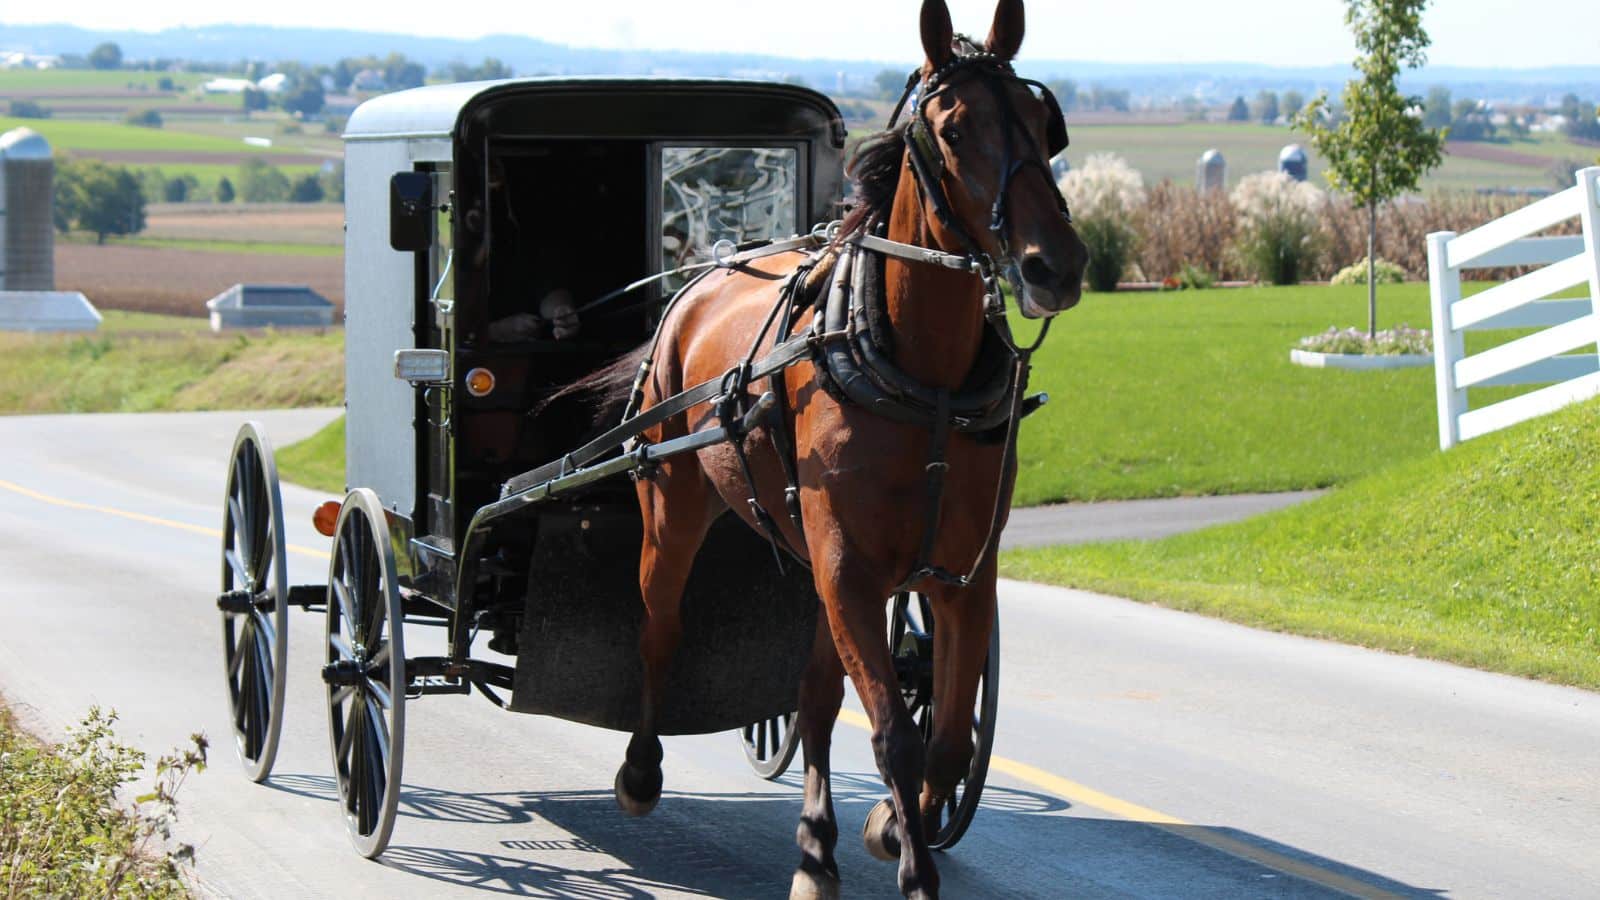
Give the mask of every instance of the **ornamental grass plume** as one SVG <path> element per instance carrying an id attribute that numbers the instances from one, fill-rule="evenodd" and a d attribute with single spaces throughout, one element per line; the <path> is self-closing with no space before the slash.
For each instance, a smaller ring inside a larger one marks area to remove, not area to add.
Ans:
<path id="1" fill-rule="evenodd" d="M 1262 171 L 1241 179 L 1229 197 L 1238 213 L 1238 234 L 1233 247 L 1244 267 L 1258 279 L 1278 285 L 1295 285 L 1315 268 L 1322 249 L 1322 236 L 1317 224 L 1327 197 L 1312 184 L 1295 180 L 1281 171 Z"/>
<path id="2" fill-rule="evenodd" d="M 1136 213 L 1146 198 L 1142 177 L 1123 159 L 1113 154 L 1090 155 L 1081 167 L 1069 171 L 1058 183 L 1072 213 L 1074 227 L 1090 252 L 1085 277 L 1093 291 L 1113 291 L 1135 253 L 1139 235 L 1136 225 Z"/>
<path id="3" fill-rule="evenodd" d="M 1239 216 L 1239 228 L 1234 248 L 1244 267 L 1259 279 L 1278 285 L 1295 285 L 1315 268 L 1321 249 L 1319 216 L 1326 202 L 1325 193 L 1307 182 L 1299 182 L 1283 172 L 1263 172 L 1244 177 L 1229 196 Z"/>

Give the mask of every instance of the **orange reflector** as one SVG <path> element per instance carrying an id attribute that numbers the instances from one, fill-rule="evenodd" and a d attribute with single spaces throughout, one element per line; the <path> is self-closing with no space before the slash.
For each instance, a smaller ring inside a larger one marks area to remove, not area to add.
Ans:
<path id="1" fill-rule="evenodd" d="M 326 501 L 318 506 L 313 514 L 313 525 L 320 534 L 331 537 L 335 534 L 335 528 L 342 505 L 340 501 Z"/>
<path id="2" fill-rule="evenodd" d="M 474 368 L 467 373 L 465 380 L 467 391 L 471 396 L 480 398 L 488 395 L 494 390 L 496 382 L 494 374 L 486 368 Z"/>

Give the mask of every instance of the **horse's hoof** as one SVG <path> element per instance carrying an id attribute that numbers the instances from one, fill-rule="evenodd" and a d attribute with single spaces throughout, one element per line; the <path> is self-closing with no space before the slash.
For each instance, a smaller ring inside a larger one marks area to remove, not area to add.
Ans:
<path id="1" fill-rule="evenodd" d="M 653 779 L 647 777 L 648 773 L 635 772 L 632 778 L 629 777 L 630 766 L 625 762 L 619 769 L 614 782 L 614 794 L 619 808 L 629 817 L 639 817 L 649 814 L 656 806 L 659 800 L 661 791 L 661 776 L 658 769 Z M 653 780 L 653 790 L 649 783 Z M 630 781 L 636 782 L 630 785 Z"/>
<path id="2" fill-rule="evenodd" d="M 797 868 L 791 883 L 790 900 L 840 900 L 840 882 L 837 876 L 824 873 L 815 873 Z"/>
<path id="3" fill-rule="evenodd" d="M 897 861 L 900 857 L 900 843 L 897 831 L 897 824 L 893 806 L 890 800 L 886 799 L 880 801 L 870 810 L 863 827 L 862 838 L 866 851 L 875 858 L 884 861 Z"/>

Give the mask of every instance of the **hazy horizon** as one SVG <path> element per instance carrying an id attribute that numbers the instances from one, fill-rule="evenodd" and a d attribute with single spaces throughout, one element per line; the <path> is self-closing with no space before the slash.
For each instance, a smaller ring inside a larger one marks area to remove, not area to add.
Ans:
<path id="1" fill-rule="evenodd" d="M 336 6 L 299 0 L 279 0 L 269 8 L 222 7 L 198 0 L 159 0 L 109 9 L 102 0 L 62 0 L 7 12 L 0 25 L 70 25 L 91 30 L 161 31 L 170 28 L 251 25 L 360 31 L 470 40 L 487 36 L 514 35 L 592 49 L 748 53 L 801 59 L 908 60 L 921 56 L 917 30 L 918 0 L 865 4 L 851 0 L 810 0 L 802 6 L 773 4 L 782 21 L 768 23 L 730 14 L 728 4 L 711 0 L 678 0 L 670 10 L 644 0 L 612 0 L 602 5 L 554 4 L 488 11 L 491 5 L 475 0 L 452 4 L 453 16 L 441 17 L 435 9 L 353 0 Z M 1253 63 L 1281 68 L 1347 65 L 1354 47 L 1343 24 L 1344 0 L 1308 0 L 1292 5 L 1276 0 L 1214 0 L 1208 5 L 1185 0 L 1131 0 L 1118 4 L 1071 4 L 1036 0 L 1028 6 L 1029 28 L 1021 59 L 1185 66 L 1208 63 Z M 1428 62 L 1439 67 L 1524 69 L 1600 65 L 1592 8 L 1575 0 L 1523 0 L 1511 16 L 1492 0 L 1453 0 L 1428 7 L 1423 21 L 1433 40 Z M 985 35 L 993 14 L 994 0 L 949 0 L 957 30 Z"/>

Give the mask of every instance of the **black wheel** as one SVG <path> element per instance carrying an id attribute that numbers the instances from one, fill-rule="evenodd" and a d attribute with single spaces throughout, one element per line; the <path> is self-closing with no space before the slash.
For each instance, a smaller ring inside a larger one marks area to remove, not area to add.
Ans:
<path id="1" fill-rule="evenodd" d="M 999 691 L 999 623 L 996 615 L 985 664 L 981 674 L 973 715 L 974 752 L 967 776 L 960 782 L 940 813 L 938 828 L 929 834 L 929 847 L 941 850 L 952 848 L 964 835 L 977 809 L 987 774 L 992 750 Z M 902 693 L 926 741 L 932 737 L 936 699 L 933 688 L 933 640 L 934 622 L 926 596 L 900 593 L 893 599 L 889 622 L 890 642 Z"/>
<path id="2" fill-rule="evenodd" d="M 797 751 L 799 742 L 794 725 L 798 714 L 791 712 L 744 726 L 741 730 L 741 741 L 750 767 L 761 777 L 770 781 L 778 778 L 788 770 Z"/>
<path id="3" fill-rule="evenodd" d="M 225 669 L 237 754 L 249 778 L 257 783 L 267 778 L 274 762 L 282 726 L 287 634 L 287 581 L 281 496 L 271 447 L 258 424 L 250 421 L 240 428 L 232 452 L 224 502 L 221 578 L 221 593 L 217 602 L 222 618 Z"/>
<path id="4" fill-rule="evenodd" d="M 325 635 L 327 664 L 322 672 L 327 689 L 331 745 L 340 804 L 352 842 L 361 854 L 372 859 L 383 852 L 392 833 L 402 782 L 406 677 L 402 629 L 403 615 L 395 577 L 395 562 L 383 509 L 374 491 L 359 488 L 347 496 L 336 524 L 334 548 L 330 566 Z"/>

